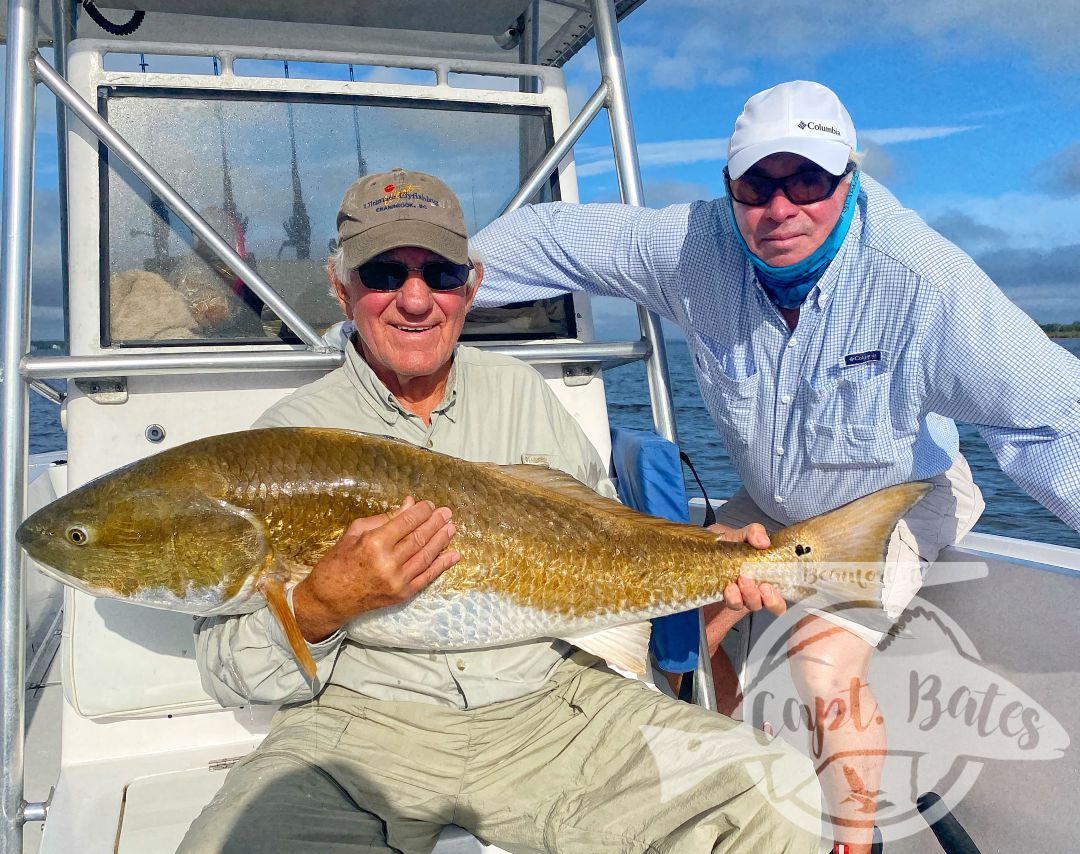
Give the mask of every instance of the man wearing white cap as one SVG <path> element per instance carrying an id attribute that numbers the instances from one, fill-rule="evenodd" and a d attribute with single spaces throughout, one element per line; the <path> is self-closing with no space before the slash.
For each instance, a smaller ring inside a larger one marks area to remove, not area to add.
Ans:
<path id="1" fill-rule="evenodd" d="M 728 197 L 654 210 L 620 205 L 535 204 L 501 218 L 473 238 L 473 253 L 485 260 L 486 275 L 476 305 L 496 305 L 577 290 L 628 297 L 678 324 L 686 335 L 703 396 L 744 486 L 724 507 L 722 535 L 768 546 L 767 530 L 814 516 L 887 486 L 920 479 L 935 487 L 896 528 L 886 560 L 882 607 L 895 620 L 922 585 L 922 574 L 942 549 L 970 531 L 984 506 L 959 447 L 955 420 L 977 424 L 1007 474 L 1072 527 L 1080 529 L 1080 362 L 1055 345 L 964 255 L 858 168 L 856 132 L 847 111 L 832 91 L 817 83 L 796 80 L 759 93 L 748 100 L 731 136 L 725 179 Z M 842 849 L 855 854 L 869 851 L 886 732 L 882 718 L 856 722 L 838 717 L 816 721 L 822 741 L 819 769 Z M 793 658 L 793 672 L 805 702 L 839 710 L 853 683 L 860 686 L 863 709 L 876 703 L 866 684 L 870 656 L 883 635 L 855 622 L 819 612 L 801 623 L 800 637 L 815 636 L 814 655 Z M 706 612 L 714 645 L 746 608 L 783 613 L 786 605 L 774 589 L 743 578 L 725 592 L 725 605 Z"/>

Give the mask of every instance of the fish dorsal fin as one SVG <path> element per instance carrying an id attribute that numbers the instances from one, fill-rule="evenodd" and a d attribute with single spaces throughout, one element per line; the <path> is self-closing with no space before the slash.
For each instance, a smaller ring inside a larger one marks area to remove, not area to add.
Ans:
<path id="1" fill-rule="evenodd" d="M 564 637 L 562 639 L 584 651 L 603 659 L 613 666 L 640 676 L 646 672 L 649 658 L 649 644 L 651 633 L 651 622 L 644 621 L 580 635 Z"/>
<path id="2" fill-rule="evenodd" d="M 675 522 L 641 513 L 614 500 L 600 495 L 583 483 L 565 472 L 537 465 L 520 464 L 495 466 L 498 471 L 510 477 L 572 500 L 617 519 L 623 519 L 652 530 L 714 542 L 718 540 L 717 535 L 706 530 L 686 523 Z"/>

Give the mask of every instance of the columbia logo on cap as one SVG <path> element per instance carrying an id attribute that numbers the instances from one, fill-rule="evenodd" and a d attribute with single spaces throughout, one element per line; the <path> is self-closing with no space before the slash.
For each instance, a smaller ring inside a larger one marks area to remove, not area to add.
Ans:
<path id="1" fill-rule="evenodd" d="M 831 133 L 837 136 L 841 136 L 840 130 L 833 126 L 825 125 L 820 123 L 800 121 L 797 126 L 801 130 L 807 129 Z"/>

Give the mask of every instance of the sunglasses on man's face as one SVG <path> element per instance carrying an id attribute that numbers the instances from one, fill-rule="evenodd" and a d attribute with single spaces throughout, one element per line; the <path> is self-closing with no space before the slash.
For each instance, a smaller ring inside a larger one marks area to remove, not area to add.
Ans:
<path id="1" fill-rule="evenodd" d="M 419 272 L 430 289 L 434 291 L 451 291 L 462 287 L 467 283 L 472 264 L 459 264 L 446 260 L 426 262 L 418 267 L 411 267 L 401 262 L 386 260 L 373 260 L 357 267 L 356 271 L 362 283 L 367 289 L 386 292 L 396 291 L 403 286 L 410 272 Z"/>
<path id="2" fill-rule="evenodd" d="M 843 173 L 838 176 L 818 167 L 808 168 L 780 178 L 773 178 L 756 172 L 748 172 L 736 179 L 731 179 L 725 166 L 724 177 L 728 193 L 733 200 L 748 206 L 764 206 L 772 199 L 777 189 L 781 189 L 788 200 L 797 205 L 808 205 L 830 198 L 843 178 L 854 170 L 855 165 L 849 162 Z"/>

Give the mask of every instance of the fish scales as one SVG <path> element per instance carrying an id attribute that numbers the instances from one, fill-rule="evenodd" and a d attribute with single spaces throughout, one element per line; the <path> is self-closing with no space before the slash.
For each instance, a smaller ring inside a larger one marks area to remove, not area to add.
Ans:
<path id="1" fill-rule="evenodd" d="M 829 581 L 864 599 L 876 596 L 885 548 L 896 519 L 928 490 L 922 483 L 897 486 L 777 533 L 768 551 L 720 541 L 701 529 L 644 516 L 600 497 L 565 474 L 533 466 L 499 466 L 456 459 L 391 439 L 323 428 L 271 428 L 211 437 L 161 452 L 82 487 L 35 514 L 21 526 L 18 538 L 32 556 L 66 582 L 92 593 L 197 613 L 238 613 L 262 606 L 261 585 L 273 573 L 295 583 L 303 578 L 356 518 L 392 511 L 409 495 L 452 509 L 460 561 L 409 603 L 360 615 L 349 627 L 350 636 L 373 643 L 414 648 L 465 648 L 588 631 L 686 609 L 721 598 L 723 588 L 743 571 L 761 581 L 773 581 L 789 599 L 801 598 Z M 873 577 L 836 574 L 835 565 L 873 564 Z M 81 531 L 88 541 L 72 542 L 72 531 Z"/>

